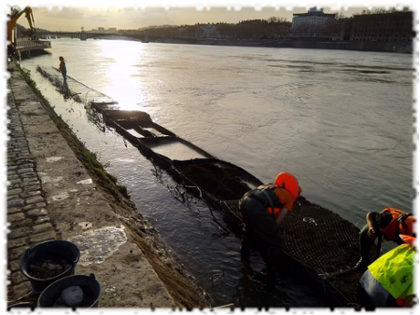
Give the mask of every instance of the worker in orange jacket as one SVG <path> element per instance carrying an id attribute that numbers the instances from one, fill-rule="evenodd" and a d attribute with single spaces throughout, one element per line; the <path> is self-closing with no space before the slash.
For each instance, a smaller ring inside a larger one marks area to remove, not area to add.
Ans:
<path id="1" fill-rule="evenodd" d="M 241 245 L 241 255 L 243 260 L 249 260 L 249 253 L 251 248 L 255 243 L 257 248 L 262 254 L 267 266 L 267 284 L 272 287 L 275 283 L 276 266 L 280 263 L 281 249 L 281 242 L 279 226 L 288 213 L 292 210 L 298 199 L 302 190 L 301 189 L 296 178 L 290 174 L 285 172 L 278 174 L 273 184 L 266 185 L 262 185 L 257 188 L 247 192 L 239 202 L 239 208 L 242 215 L 244 226 Z"/>
<path id="2" fill-rule="evenodd" d="M 401 234 L 415 237 L 414 225 L 416 220 L 411 213 L 407 213 L 401 210 L 388 207 L 384 209 L 381 213 L 373 212 L 369 212 L 366 217 L 367 224 L 362 229 L 359 234 L 359 242 L 361 257 L 357 264 L 355 266 L 356 270 L 361 271 L 365 271 L 367 267 L 371 262 L 370 256 L 371 248 L 378 237 L 378 248 L 379 248 L 383 238 L 384 241 L 392 241 L 399 245 L 403 242 L 399 236 Z M 379 256 L 379 250 L 376 255 Z"/>

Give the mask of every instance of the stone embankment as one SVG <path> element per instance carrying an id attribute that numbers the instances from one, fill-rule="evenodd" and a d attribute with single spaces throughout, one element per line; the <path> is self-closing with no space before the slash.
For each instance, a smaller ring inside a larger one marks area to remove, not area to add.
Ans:
<path id="1" fill-rule="evenodd" d="M 9 232 L 7 236 L 7 266 L 9 270 L 7 290 L 7 307 L 28 303 L 35 305 L 40 293 L 34 293 L 28 279 L 22 275 L 20 268 L 22 258 L 26 250 L 46 241 L 55 240 L 69 240 L 79 247 L 81 255 L 74 274 L 88 275 L 93 274 L 101 286 L 100 307 L 137 308 L 172 308 L 188 309 L 212 307 L 212 300 L 194 281 L 174 256 L 155 230 L 141 215 L 129 200 L 108 186 L 104 187 L 103 180 L 87 165 L 86 150 L 66 125 L 54 113 L 51 106 L 30 86 L 17 65 L 11 62 L 8 66 L 9 72 L 7 102 L 9 108 L 7 112 L 9 136 L 7 148 L 7 220 Z"/>
<path id="2" fill-rule="evenodd" d="M 384 52 L 406 53 L 413 54 L 413 42 L 386 42 L 364 41 L 348 41 L 316 40 L 283 39 L 240 40 L 212 39 L 187 39 L 169 38 L 150 38 L 150 42 L 156 42 L 176 44 L 188 44 L 211 45 L 229 46 L 258 47 L 283 48 L 308 49 L 348 50 L 357 51 Z"/>

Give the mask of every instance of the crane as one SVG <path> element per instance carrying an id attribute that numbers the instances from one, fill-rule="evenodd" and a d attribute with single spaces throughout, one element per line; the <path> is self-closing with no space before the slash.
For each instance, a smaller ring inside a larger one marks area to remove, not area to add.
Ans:
<path id="1" fill-rule="evenodd" d="M 7 22 L 7 39 L 9 43 L 8 44 L 8 53 L 9 55 L 14 53 L 16 44 L 15 35 L 13 31 L 16 26 L 18 20 L 24 13 L 27 20 L 32 31 L 32 32 L 36 32 L 35 31 L 34 23 L 35 25 L 32 9 L 28 6 L 21 10 L 12 10 L 12 12 L 8 21 Z"/>

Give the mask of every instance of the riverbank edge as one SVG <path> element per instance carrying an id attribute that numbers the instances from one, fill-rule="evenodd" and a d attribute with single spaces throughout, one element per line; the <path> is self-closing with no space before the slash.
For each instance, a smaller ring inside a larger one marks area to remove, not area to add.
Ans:
<path id="1" fill-rule="evenodd" d="M 139 41 L 146 44 L 151 43 L 179 44 L 194 45 L 223 46 L 248 47 L 273 48 L 315 49 L 336 50 L 364 51 L 373 52 L 401 53 L 412 54 L 414 50 L 414 42 L 385 42 L 363 41 L 343 41 L 339 40 L 335 41 L 311 40 L 285 39 L 246 40 L 207 39 L 202 39 L 170 38 L 150 38 L 146 43 L 142 38 L 134 36 L 126 36 L 116 35 L 114 36 L 99 37 L 94 39 L 115 40 L 126 40 Z"/>
<path id="2" fill-rule="evenodd" d="M 19 71 L 21 77 L 31 89 L 35 96 L 40 102 L 44 110 L 66 141 L 69 147 L 84 167 L 110 204 L 110 210 L 123 218 L 122 222 L 129 231 L 132 238 L 143 253 L 179 309 L 191 310 L 208 308 L 214 306 L 214 301 L 196 282 L 165 243 L 159 234 L 141 214 L 141 209 L 137 209 L 126 192 L 126 188 L 117 184 L 116 178 L 106 172 L 105 168 L 96 158 L 96 154 L 89 151 L 73 132 L 69 126 L 56 114 L 53 107 L 37 88 L 35 83 L 18 63 L 14 62 L 8 65 L 8 70 Z M 12 76 L 9 80 L 13 80 Z"/>

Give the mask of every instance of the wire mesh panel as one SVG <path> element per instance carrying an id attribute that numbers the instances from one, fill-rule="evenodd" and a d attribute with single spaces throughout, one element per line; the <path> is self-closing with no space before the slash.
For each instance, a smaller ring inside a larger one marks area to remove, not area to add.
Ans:
<path id="1" fill-rule="evenodd" d="M 359 229 L 351 223 L 333 212 L 313 203 L 301 198 L 300 205 L 297 205 L 289 215 L 284 220 L 281 227 L 284 250 L 307 266 L 320 272 L 328 273 L 335 272 L 341 269 L 351 268 L 357 262 L 359 258 L 358 235 Z"/>
<path id="2" fill-rule="evenodd" d="M 312 203 L 301 197 L 297 206 L 289 213 L 281 224 L 282 247 L 286 256 L 296 263 L 297 268 L 293 268 L 293 272 L 300 272 L 304 271 L 312 276 L 318 284 L 331 298 L 331 304 L 342 306 L 358 307 L 357 296 L 357 287 L 361 274 L 352 268 L 360 257 L 358 241 L 359 229 L 350 222 L 344 219 L 335 213 L 316 204 Z M 241 223 L 241 215 L 239 210 L 238 201 L 222 201 L 223 211 L 230 211 L 240 225 Z M 371 253 L 374 255 L 374 248 Z"/>

